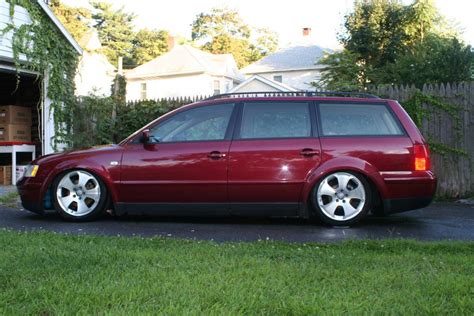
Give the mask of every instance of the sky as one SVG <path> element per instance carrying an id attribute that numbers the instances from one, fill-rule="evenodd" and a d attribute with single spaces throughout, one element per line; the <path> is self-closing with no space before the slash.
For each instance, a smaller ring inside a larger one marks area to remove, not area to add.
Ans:
<path id="1" fill-rule="evenodd" d="M 288 1 L 278 0 L 166 0 L 115 0 L 111 1 L 117 8 L 124 6 L 125 10 L 137 14 L 136 24 L 137 28 L 165 29 L 171 31 L 172 34 L 189 38 L 191 33 L 190 25 L 197 15 L 202 12 L 207 12 L 214 7 L 226 7 L 238 10 L 245 22 L 254 27 L 266 27 L 278 33 L 280 41 L 280 46 L 296 41 L 301 37 L 302 27 L 310 27 L 312 31 L 313 41 L 320 46 L 333 49 L 338 48 L 337 34 L 341 31 L 343 18 L 352 8 L 353 0 L 292 0 Z M 462 32 L 462 36 L 466 43 L 474 45 L 474 1 L 466 0 L 437 0 L 436 4 L 442 15 L 455 22 Z M 88 0 L 62 0 L 67 4 L 77 6 L 88 6 Z M 403 0 L 404 3 L 411 3 L 411 0 Z"/>

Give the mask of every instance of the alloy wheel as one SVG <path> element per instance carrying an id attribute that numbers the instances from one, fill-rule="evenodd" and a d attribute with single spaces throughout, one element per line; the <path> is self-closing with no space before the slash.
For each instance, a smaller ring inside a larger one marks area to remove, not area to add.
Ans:
<path id="1" fill-rule="evenodd" d="M 336 221 L 346 221 L 352 219 L 363 211 L 366 201 L 366 192 L 363 184 L 355 175 L 345 172 L 337 172 L 327 176 L 321 181 L 318 188 L 316 197 L 319 207 L 326 217 Z"/>
<path id="2" fill-rule="evenodd" d="M 77 217 L 84 216 L 94 211 L 99 203 L 101 196 L 101 192 L 99 182 L 95 176 L 83 170 L 75 170 L 64 175 L 59 182 L 57 187 L 56 194 L 59 206 L 61 207 L 64 212 L 72 216 Z"/>

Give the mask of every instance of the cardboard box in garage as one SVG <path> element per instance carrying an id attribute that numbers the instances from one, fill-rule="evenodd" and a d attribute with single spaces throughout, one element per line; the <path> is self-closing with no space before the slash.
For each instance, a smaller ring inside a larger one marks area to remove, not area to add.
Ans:
<path id="1" fill-rule="evenodd" d="M 6 124 L 0 124 L 0 142 L 27 142 L 31 141 L 31 125 L 26 125 Z"/>
<path id="2" fill-rule="evenodd" d="M 0 185 L 11 185 L 12 175 L 12 166 L 0 166 Z"/>
<path id="3" fill-rule="evenodd" d="M 30 107 L 26 107 L 9 105 L 7 106 L 0 106 L 0 124 L 10 124 L 27 125 L 31 126 L 32 122 L 32 110 Z"/>

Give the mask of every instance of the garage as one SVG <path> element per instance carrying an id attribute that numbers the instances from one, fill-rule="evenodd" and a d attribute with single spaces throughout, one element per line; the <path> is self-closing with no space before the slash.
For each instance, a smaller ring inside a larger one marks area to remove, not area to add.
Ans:
<path id="1" fill-rule="evenodd" d="M 21 176 L 22 166 L 29 163 L 33 157 L 54 152 L 57 146 L 53 146 L 53 139 L 55 134 L 54 125 L 54 114 L 50 110 L 51 100 L 48 99 L 48 70 L 37 72 L 26 70 L 32 68 L 27 65 L 31 62 L 26 56 L 20 53 L 16 64 L 12 46 L 12 42 L 16 31 L 23 25 L 34 25 L 27 9 L 16 4 L 12 10 L 10 3 L 0 0 L 0 185 L 16 184 L 17 174 Z M 66 41 L 77 55 L 83 54 L 81 48 L 51 11 L 45 1 L 37 0 L 33 3 L 42 13 L 44 17 L 35 22 L 53 26 L 54 40 Z M 33 43 L 28 45 L 35 45 L 33 35 Z"/>

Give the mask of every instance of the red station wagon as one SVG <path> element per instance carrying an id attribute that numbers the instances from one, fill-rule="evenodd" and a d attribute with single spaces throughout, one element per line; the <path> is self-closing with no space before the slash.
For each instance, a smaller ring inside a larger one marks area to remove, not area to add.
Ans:
<path id="1" fill-rule="evenodd" d="M 183 215 L 202 216 L 222 215 L 249 216 L 267 216 L 317 218 L 329 225 L 351 225 L 361 220 L 370 212 L 377 214 L 388 214 L 426 207 L 432 200 L 436 187 L 436 178 L 430 168 L 430 158 L 427 144 L 410 117 L 396 101 L 380 99 L 371 95 L 342 93 L 303 92 L 283 94 L 255 93 L 222 95 L 181 107 L 153 121 L 118 144 L 43 156 L 30 164 L 18 184 L 23 207 L 39 214 L 54 208 L 65 220 L 82 221 L 95 219 L 111 208 L 116 215 L 149 213 L 171 216 Z"/>

